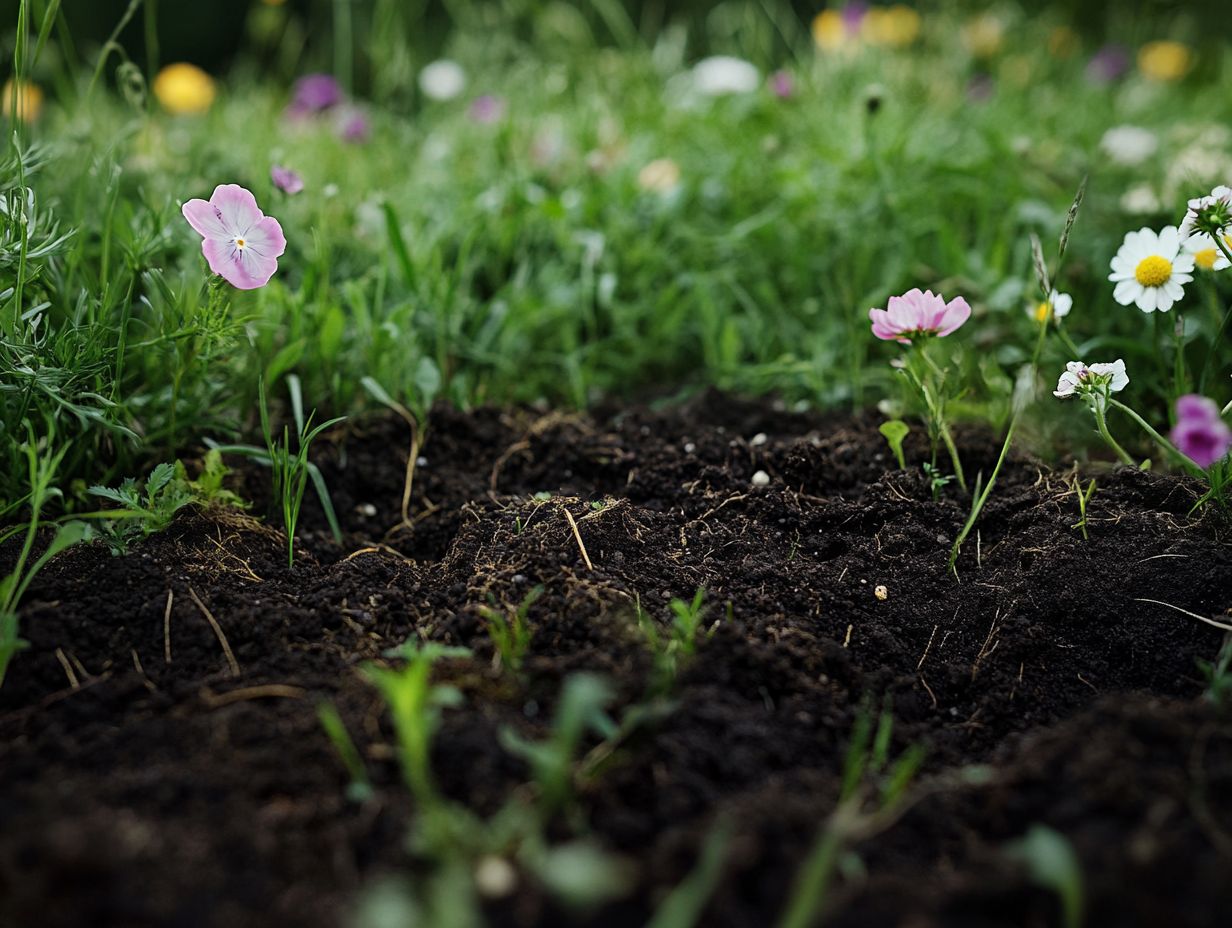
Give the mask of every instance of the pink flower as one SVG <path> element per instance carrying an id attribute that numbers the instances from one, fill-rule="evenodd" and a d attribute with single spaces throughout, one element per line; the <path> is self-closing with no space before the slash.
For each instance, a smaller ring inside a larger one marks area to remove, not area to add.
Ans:
<path id="1" fill-rule="evenodd" d="M 271 167 L 271 179 L 275 186 L 286 194 L 291 195 L 301 192 L 304 188 L 304 183 L 301 175 L 297 171 L 277 165 Z"/>
<path id="2" fill-rule="evenodd" d="M 771 75 L 770 84 L 771 89 L 775 96 L 781 99 L 789 99 L 794 96 L 795 90 L 795 83 L 792 74 L 786 70 L 778 70 Z"/>
<path id="3" fill-rule="evenodd" d="M 1232 430 L 1222 419 L 1218 405 L 1209 399 L 1193 393 L 1179 398 L 1176 405 L 1177 423 L 1171 433 L 1171 439 L 1178 449 L 1202 468 L 1207 469 L 1227 455 L 1232 446 Z"/>
<path id="4" fill-rule="evenodd" d="M 203 237 L 202 250 L 211 270 L 239 289 L 248 290 L 265 286 L 277 268 L 277 258 L 283 254 L 287 243 L 277 219 L 263 215 L 250 191 L 236 184 L 225 184 L 216 187 L 209 201 L 193 198 L 182 206 L 183 215 L 195 231 Z"/>
<path id="5" fill-rule="evenodd" d="M 904 344 L 911 344 L 911 337 L 924 336 L 947 336 L 966 322 L 971 312 L 969 304 L 961 297 L 957 297 L 947 304 L 941 296 L 915 288 L 900 297 L 890 297 L 886 309 L 870 308 L 869 315 L 874 336 L 884 340 L 894 340 Z"/>
<path id="6" fill-rule="evenodd" d="M 477 97 L 472 103 L 468 112 L 470 119 L 474 122 L 480 124 L 493 124 L 503 120 L 506 110 L 506 103 L 503 98 L 495 95 L 487 94 Z"/>

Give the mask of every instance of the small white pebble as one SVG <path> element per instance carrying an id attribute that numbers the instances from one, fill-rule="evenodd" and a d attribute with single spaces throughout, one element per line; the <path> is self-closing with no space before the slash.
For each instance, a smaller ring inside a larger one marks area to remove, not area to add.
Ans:
<path id="1" fill-rule="evenodd" d="M 368 503 L 363 503 L 356 507 L 359 514 L 369 518 L 374 517 L 377 513 L 377 508 L 374 504 Z"/>
<path id="2" fill-rule="evenodd" d="M 888 597 L 888 588 L 884 585 L 877 585 L 874 590 L 875 597 L 880 601 L 885 601 Z"/>
<path id="3" fill-rule="evenodd" d="M 417 467 L 423 468 L 428 466 L 428 459 L 423 456 L 418 456 L 416 463 Z"/>
<path id="4" fill-rule="evenodd" d="M 751 445 L 757 447 L 767 444 L 768 440 L 768 436 L 763 432 L 755 435 L 750 442 Z"/>
<path id="5" fill-rule="evenodd" d="M 474 877 L 476 887 L 482 895 L 488 898 L 502 898 L 509 895 L 517 886 L 517 874 L 515 869 L 505 858 L 493 855 L 485 855 L 476 865 Z"/>
<path id="6" fill-rule="evenodd" d="M 696 444 L 692 442 L 688 442 L 683 445 L 685 453 L 691 454 L 695 452 L 696 448 Z"/>
<path id="7" fill-rule="evenodd" d="M 862 578 L 859 581 L 861 585 L 865 585 L 867 584 L 867 580 Z"/>
<path id="8" fill-rule="evenodd" d="M 770 476 L 763 470 L 759 470 L 753 474 L 751 482 L 754 487 L 764 487 L 769 485 L 770 481 Z"/>

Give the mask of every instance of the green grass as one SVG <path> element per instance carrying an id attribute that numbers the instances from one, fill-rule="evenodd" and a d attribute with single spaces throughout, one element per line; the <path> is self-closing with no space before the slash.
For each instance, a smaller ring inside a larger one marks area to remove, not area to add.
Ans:
<path id="1" fill-rule="evenodd" d="M 365 379 L 411 411 L 438 397 L 460 405 L 541 401 L 581 408 L 597 398 L 711 384 L 825 406 L 864 408 L 901 390 L 887 363 L 897 350 L 870 337 L 866 310 L 915 285 L 967 296 L 976 315 L 951 341 L 961 344 L 968 387 L 951 414 L 1004 425 L 1009 416 L 1008 385 L 1031 357 L 1037 330 L 1022 308 L 1035 291 L 1028 234 L 1055 243 L 1082 176 L 1092 178 L 1058 285 L 1076 297 L 1066 328 L 1088 360 L 1127 359 L 1135 406 L 1165 423 L 1173 363 L 1138 310 L 1114 305 L 1105 270 L 1126 230 L 1179 222 L 1185 200 L 1224 180 L 1224 147 L 1201 139 L 1232 118 L 1232 103 L 1218 81 L 1232 60 L 1223 44 L 1203 45 L 1198 70 L 1180 85 L 1152 84 L 1136 74 L 1107 89 L 1083 81 L 1084 54 L 1056 60 L 1046 40 L 1062 15 L 1005 12 L 1009 41 L 1000 56 L 979 63 L 963 50 L 954 11 L 925 12 L 922 39 L 908 50 L 871 49 L 839 59 L 817 55 L 805 24 L 776 2 L 723 4 L 691 30 L 642 31 L 612 3 L 584 7 L 451 4 L 457 26 L 445 48 L 471 75 L 465 97 L 442 105 L 419 98 L 412 79 L 426 59 L 394 3 L 347 7 L 354 47 L 338 45 L 324 64 L 371 93 L 372 140 L 359 146 L 338 140 L 327 123 L 289 128 L 281 118 L 291 73 L 311 68 L 296 43 L 306 25 L 250 37 L 275 65 L 263 74 L 248 56 L 221 78 L 217 103 L 201 118 L 162 114 L 126 54 L 71 46 L 73 13 L 28 0 L 13 67 L 48 88 L 49 102 L 36 125 L 18 126 L 0 159 L 0 511 L 13 515 L 30 492 L 24 477 L 26 431 L 61 442 L 65 509 L 88 507 L 83 488 L 144 473 L 209 437 L 222 443 L 259 434 L 258 385 L 277 398 L 292 374 L 322 419 L 379 407 Z M 198 240 L 179 214 L 179 203 L 229 181 L 246 185 L 283 225 L 289 246 L 269 287 L 213 300 Z M 690 102 L 679 77 L 704 49 L 747 55 L 766 72 L 784 66 L 797 77 L 796 97 L 781 101 L 768 92 Z M 1184 301 L 1188 370 L 1204 367 L 1228 296 L 1198 279 Z M 1043 392 L 1018 434 L 1045 449 L 1072 448 L 1089 426 Z M 1115 166 L 1097 148 L 1105 129 L 1128 122 L 1159 131 L 1160 152 L 1135 168 Z M 637 172 L 660 156 L 680 164 L 681 187 L 669 197 L 640 189 Z M 510 116 L 498 126 L 476 125 L 466 116 L 467 101 L 485 91 L 507 96 Z M 1127 216 L 1119 204 L 1127 189 L 1145 182 L 1164 197 L 1159 214 Z M 271 163 L 299 169 L 308 187 L 291 199 L 271 189 Z M 1223 405 L 1230 396 L 1227 352 L 1211 364 L 1206 389 Z M 966 83 L 984 69 L 998 82 L 988 102 L 969 102 Z M 1071 356 L 1052 338 L 1041 356 L 1041 385 Z M 1150 23 L 1131 21 L 1121 39 L 1156 38 Z M 548 146 L 560 152 L 549 164 L 534 154 Z"/>

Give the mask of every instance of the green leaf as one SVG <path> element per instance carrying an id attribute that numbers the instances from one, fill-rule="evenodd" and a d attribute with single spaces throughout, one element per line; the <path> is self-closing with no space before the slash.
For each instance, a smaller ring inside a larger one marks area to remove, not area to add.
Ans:
<path id="1" fill-rule="evenodd" d="M 910 431 L 910 427 L 902 420 L 895 419 L 884 422 L 879 427 L 879 431 L 886 439 L 898 463 L 900 469 L 905 469 L 906 465 L 903 449 L 903 444 Z"/>

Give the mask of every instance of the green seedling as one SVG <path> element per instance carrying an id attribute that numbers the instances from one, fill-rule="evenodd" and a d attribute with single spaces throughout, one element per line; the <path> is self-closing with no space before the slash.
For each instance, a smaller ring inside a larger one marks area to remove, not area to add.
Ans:
<path id="1" fill-rule="evenodd" d="M 573 795 L 573 771 L 582 739 L 588 731 L 593 731 L 603 738 L 615 737 L 619 729 L 604 710 L 614 695 L 608 684 L 598 676 L 577 673 L 566 680 L 548 740 L 541 742 L 528 741 L 509 728 L 502 730 L 501 741 L 506 750 L 528 763 L 538 790 L 538 807 L 541 820 L 545 821 L 569 804 Z"/>
<path id="2" fill-rule="evenodd" d="M 28 646 L 19 636 L 17 606 L 33 579 L 50 560 L 65 549 L 90 537 L 90 529 L 85 522 L 73 521 L 55 526 L 54 534 L 41 554 L 31 562 L 41 523 L 42 513 L 49 501 L 59 497 L 60 491 L 52 485 L 67 448 L 40 453 L 33 429 L 27 426 L 27 440 L 23 449 L 26 460 L 29 492 L 26 498 L 31 513 L 29 522 L 0 535 L 0 542 L 24 530 L 25 537 L 12 571 L 0 579 L 0 687 L 3 683 L 9 663 L 17 653 Z M 52 446 L 54 427 L 49 425 L 48 447 Z"/>
<path id="3" fill-rule="evenodd" d="M 381 691 L 391 712 L 398 743 L 398 757 L 407 784 L 422 807 L 430 807 L 436 804 L 437 796 L 430 772 L 430 745 L 440 722 L 441 709 L 459 705 L 463 697 L 455 687 L 430 683 L 431 667 L 440 659 L 470 657 L 469 650 L 431 642 L 421 643 L 409 641 L 400 647 L 387 652 L 385 657 L 405 659 L 404 666 L 395 669 L 369 663 L 364 669 L 365 676 Z"/>
<path id="4" fill-rule="evenodd" d="M 1055 893 L 1061 905 L 1065 928 L 1081 928 L 1084 920 L 1085 904 L 1084 880 L 1080 862 L 1070 842 L 1061 834 L 1042 824 L 1036 824 L 1030 828 L 1024 837 L 1008 846 L 1007 853 L 1025 865 L 1033 881 L 1040 886 Z"/>
<path id="5" fill-rule="evenodd" d="M 690 602 L 674 599 L 668 604 L 673 616 L 666 636 L 658 625 L 640 606 L 640 597 L 635 606 L 638 625 L 645 636 L 654 658 L 653 690 L 660 695 L 671 690 L 681 665 L 695 654 L 702 622 L 708 610 L 705 604 L 705 590 L 699 588 Z M 731 618 L 731 603 L 728 607 L 728 618 Z M 717 626 L 717 622 L 707 635 L 712 634 Z"/>
<path id="6" fill-rule="evenodd" d="M 1087 524 L 1087 512 L 1090 500 L 1096 489 L 1096 480 L 1092 477 L 1084 491 L 1078 479 L 1075 475 L 1072 485 L 1072 490 L 1077 499 L 1080 515 L 1080 520 L 1072 525 L 1070 529 L 1080 529 L 1084 540 L 1089 540 Z"/>
<path id="7" fill-rule="evenodd" d="M 889 445 L 901 470 L 906 468 L 903 444 L 910 431 L 908 424 L 901 420 L 896 419 L 882 423 L 879 427 L 880 432 Z"/>
<path id="8" fill-rule="evenodd" d="M 528 622 L 529 610 L 544 591 L 540 584 L 531 590 L 509 617 L 495 608 L 483 607 L 481 611 L 486 622 L 488 633 L 494 645 L 494 667 L 503 667 L 515 674 L 519 674 L 534 633 Z"/>
<path id="9" fill-rule="evenodd" d="M 373 791 L 364 762 L 334 704 L 326 700 L 318 704 L 317 709 L 318 718 L 331 743 L 350 776 L 350 782 L 347 789 L 347 798 L 354 802 L 361 803 L 371 798 Z"/>
<path id="10" fill-rule="evenodd" d="M 1205 697 L 1219 709 L 1224 710 L 1232 706 L 1232 633 L 1228 633 L 1225 637 L 1217 657 L 1212 661 L 1199 660 L 1198 665 L 1206 682 Z"/>
<path id="11" fill-rule="evenodd" d="M 246 505 L 238 496 L 222 487 L 227 469 L 218 450 L 212 449 L 206 453 L 201 476 L 195 480 L 189 479 L 183 462 L 159 464 L 143 482 L 130 478 L 125 479 L 118 488 L 90 487 L 89 494 L 116 503 L 119 508 L 81 514 L 76 518 L 101 520 L 102 534 L 115 553 L 126 553 L 133 542 L 165 530 L 172 524 L 177 513 L 189 505 L 207 506 L 222 505 L 242 508 Z"/>
<path id="12" fill-rule="evenodd" d="M 842 782 L 838 804 L 819 832 L 812 849 L 797 873 L 794 887 L 778 928 L 814 928 L 821 924 L 830 885 L 836 872 L 843 868 L 860 869 L 859 861 L 847 850 L 854 841 L 880 832 L 891 825 L 902 807 L 906 792 L 922 765 L 925 749 L 914 744 L 895 760 L 890 759 L 893 721 L 888 702 L 874 726 L 871 712 L 866 708 L 857 716 L 844 762 Z M 876 801 L 866 810 L 870 798 L 876 796 Z"/>
<path id="13" fill-rule="evenodd" d="M 646 928 L 693 928 L 700 920 L 706 905 L 718 885 L 732 835 L 731 823 L 721 818 L 712 829 L 701 850 L 701 855 L 694 869 L 684 881 L 665 897 L 656 910 Z"/>
<path id="14" fill-rule="evenodd" d="M 272 469 L 273 495 L 280 508 L 288 546 L 288 566 L 294 566 L 294 540 L 304 494 L 309 480 L 313 483 L 335 540 L 341 541 L 342 533 L 321 472 L 308 458 L 311 443 L 322 433 L 346 417 L 337 417 L 312 427 L 313 412 L 304 418 L 300 381 L 293 375 L 288 375 L 287 379 L 296 431 L 294 450 L 289 427 L 285 425 L 281 435 L 276 439 L 271 426 L 264 380 L 258 384 L 258 401 L 265 449 L 247 445 L 210 445 L 219 452 L 240 454 Z"/>

